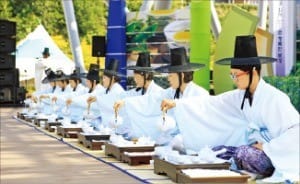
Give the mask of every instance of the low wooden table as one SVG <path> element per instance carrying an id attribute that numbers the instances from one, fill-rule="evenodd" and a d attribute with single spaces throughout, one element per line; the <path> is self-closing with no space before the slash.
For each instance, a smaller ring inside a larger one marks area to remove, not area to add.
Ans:
<path id="1" fill-rule="evenodd" d="M 25 117 L 26 113 L 23 113 L 17 112 L 17 118 L 24 120 L 25 120 Z"/>
<path id="2" fill-rule="evenodd" d="M 57 135 L 61 135 L 62 137 L 69 138 L 77 138 L 78 136 L 78 132 L 82 132 L 82 129 L 79 127 L 69 127 L 57 126 Z"/>
<path id="3" fill-rule="evenodd" d="M 43 121 L 47 122 L 48 120 L 48 118 L 35 118 L 34 120 L 34 124 L 39 127 L 41 126 L 41 121 Z"/>
<path id="4" fill-rule="evenodd" d="M 250 177 L 251 176 L 244 174 L 239 175 L 241 176 L 226 176 L 202 177 L 191 177 L 185 174 L 180 170 L 180 171 L 177 171 L 177 173 L 178 183 L 199 183 L 212 184 L 216 183 L 229 184 L 247 184 Z"/>
<path id="5" fill-rule="evenodd" d="M 172 181 L 177 182 L 178 182 L 177 172 L 182 169 L 202 168 L 211 169 L 229 169 L 230 165 L 230 163 L 226 163 L 210 164 L 176 164 L 166 161 L 155 156 L 154 158 L 153 156 L 154 164 L 154 173 L 159 174 L 164 174 L 171 178 Z"/>
<path id="6" fill-rule="evenodd" d="M 78 132 L 78 141 L 79 143 L 84 145 L 84 146 L 93 150 L 99 150 L 103 149 L 100 147 L 103 145 L 109 140 L 110 136 L 110 135 L 92 134 L 87 134 L 82 132 Z"/>
<path id="7" fill-rule="evenodd" d="M 84 142 L 84 146 L 92 150 L 102 150 L 102 145 L 106 145 L 104 144 L 108 141 L 104 140 L 95 140 L 91 139 L 93 140 L 87 140 Z"/>
<path id="8" fill-rule="evenodd" d="M 105 155 L 112 156 L 116 158 L 117 160 L 122 161 L 122 153 L 125 152 L 149 152 L 154 151 L 154 146 L 129 146 L 125 147 L 122 146 L 118 147 L 118 146 L 113 144 L 109 142 L 106 142 L 105 145 Z"/>
<path id="9" fill-rule="evenodd" d="M 127 152 L 123 152 L 121 155 L 122 161 L 129 164 L 130 165 L 135 165 L 146 164 L 150 164 L 150 160 L 152 160 L 153 154 L 155 152 L 144 152 L 146 153 L 138 152 L 132 152 L 128 154 L 125 153 Z M 140 153 L 142 154 L 137 154 Z"/>
<path id="10" fill-rule="evenodd" d="M 59 122 L 46 122 L 45 125 L 45 129 L 49 131 L 50 132 L 54 132 L 57 127 L 58 126 L 63 125 Z"/>
<path id="11" fill-rule="evenodd" d="M 30 123 L 33 123 L 33 120 L 36 118 L 28 115 L 24 115 L 24 120 Z"/>

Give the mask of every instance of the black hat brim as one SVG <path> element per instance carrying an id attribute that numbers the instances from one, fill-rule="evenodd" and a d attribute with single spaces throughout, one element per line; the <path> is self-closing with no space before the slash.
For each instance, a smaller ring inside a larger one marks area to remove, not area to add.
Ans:
<path id="1" fill-rule="evenodd" d="M 181 65 L 175 66 L 167 65 L 156 68 L 155 71 L 161 73 L 171 73 L 184 72 L 188 72 L 200 70 L 201 68 L 205 67 L 205 64 L 195 63 L 190 63 L 186 65 Z"/>
<path id="2" fill-rule="evenodd" d="M 54 80 L 56 79 L 48 79 L 46 76 L 41 82 L 43 83 L 41 84 L 46 84 L 52 82 L 56 81 Z"/>
<path id="3" fill-rule="evenodd" d="M 233 58 L 235 57 L 228 58 L 224 58 L 216 61 L 215 63 L 221 65 L 242 65 L 246 66 L 253 65 L 262 64 L 271 63 L 277 61 L 277 59 L 275 58 L 269 57 L 257 56 L 259 57 L 255 57 L 239 58 Z"/>
<path id="4" fill-rule="evenodd" d="M 122 77 L 126 77 L 126 75 L 124 75 L 115 71 L 103 69 L 100 69 L 100 71 L 101 71 L 108 74 L 115 76 Z"/>
<path id="5" fill-rule="evenodd" d="M 83 77 L 80 76 L 80 74 L 76 75 L 67 75 L 66 79 L 67 78 L 69 80 L 76 79 L 74 80 L 78 80 Z"/>
<path id="6" fill-rule="evenodd" d="M 52 81 L 56 81 L 67 80 L 69 79 L 68 76 L 63 76 L 61 77 L 56 78 Z"/>
<path id="7" fill-rule="evenodd" d="M 150 67 L 146 67 L 132 66 L 128 66 L 124 69 L 137 71 L 148 72 L 155 72 L 154 69 L 155 68 Z"/>

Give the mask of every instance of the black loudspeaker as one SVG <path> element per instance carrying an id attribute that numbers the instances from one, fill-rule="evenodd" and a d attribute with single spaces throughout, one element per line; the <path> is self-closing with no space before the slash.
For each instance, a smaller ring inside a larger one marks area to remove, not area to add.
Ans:
<path id="1" fill-rule="evenodd" d="M 15 67 L 15 55 L 1 54 L 0 52 L 0 69 L 14 69 Z"/>
<path id="2" fill-rule="evenodd" d="M 106 43 L 105 36 L 93 36 L 92 39 L 92 56 L 95 57 L 105 57 L 105 53 L 106 51 L 105 46 L 106 48 Z"/>
<path id="3" fill-rule="evenodd" d="M 17 87 L 13 86 L 0 86 L 0 104 L 3 103 L 15 103 L 16 99 L 16 91 Z"/>
<path id="4" fill-rule="evenodd" d="M 16 48 L 16 39 L 14 38 L 10 38 L 0 37 L 0 52 L 7 53 L 15 52 Z"/>
<path id="5" fill-rule="evenodd" d="M 26 94 L 27 90 L 23 87 L 18 87 L 16 90 L 16 96 L 15 94 L 16 100 L 15 98 L 15 103 L 21 104 L 24 103 L 25 97 L 26 99 Z"/>
<path id="6" fill-rule="evenodd" d="M 0 70 L 0 87 L 3 86 L 14 86 L 19 87 L 19 70 L 17 69 L 13 69 L 9 70 Z"/>
<path id="7" fill-rule="evenodd" d="M 0 18 L 0 36 L 15 36 L 16 34 L 16 22 L 12 22 L 7 20 L 1 20 Z"/>

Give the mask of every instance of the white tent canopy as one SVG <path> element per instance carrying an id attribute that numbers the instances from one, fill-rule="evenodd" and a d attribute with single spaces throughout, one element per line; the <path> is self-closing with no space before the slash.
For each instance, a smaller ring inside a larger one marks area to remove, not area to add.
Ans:
<path id="1" fill-rule="evenodd" d="M 16 68 L 18 68 L 20 73 L 20 81 L 26 80 L 34 78 L 35 74 L 35 63 L 38 59 L 42 57 L 42 53 L 45 47 L 49 47 L 50 56 L 47 63 L 47 67 L 50 67 L 54 72 L 58 69 L 62 69 L 66 74 L 70 74 L 73 70 L 75 66 L 74 62 L 65 55 L 55 43 L 42 25 L 39 25 L 36 29 L 17 45 L 16 52 Z"/>

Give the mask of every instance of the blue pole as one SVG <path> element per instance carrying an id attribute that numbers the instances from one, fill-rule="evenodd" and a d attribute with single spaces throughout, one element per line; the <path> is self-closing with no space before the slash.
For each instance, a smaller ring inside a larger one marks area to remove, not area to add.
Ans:
<path id="1" fill-rule="evenodd" d="M 125 0 L 110 0 L 109 3 L 108 17 L 107 38 L 107 43 L 106 58 L 105 65 L 106 67 L 109 63 L 110 59 L 113 58 L 117 59 L 120 63 L 119 72 L 126 76 L 126 72 L 127 72 L 125 68 L 126 66 L 126 25 Z M 126 77 L 123 77 L 120 82 L 124 89 L 126 89 L 126 84 L 127 82 Z"/>

